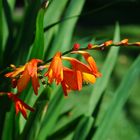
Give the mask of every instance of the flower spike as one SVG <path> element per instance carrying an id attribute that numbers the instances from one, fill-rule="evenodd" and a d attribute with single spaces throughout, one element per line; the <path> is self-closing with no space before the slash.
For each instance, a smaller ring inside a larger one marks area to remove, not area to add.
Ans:
<path id="1" fill-rule="evenodd" d="M 82 55 L 85 59 L 89 65 L 92 72 L 96 77 L 101 77 L 101 73 L 99 72 L 97 67 L 96 64 L 95 60 L 93 58 L 88 52 L 84 51 L 74 51 L 71 53 L 77 53 Z"/>
<path id="2" fill-rule="evenodd" d="M 39 83 L 37 75 L 37 65 L 38 63 L 42 63 L 42 60 L 38 59 L 33 59 L 31 60 L 23 66 L 18 68 L 14 68 L 16 69 L 12 72 L 5 74 L 6 77 L 12 78 L 12 83 L 13 87 L 17 87 L 18 91 L 18 92 L 22 92 L 26 87 L 31 78 L 33 88 L 36 95 L 38 94 Z"/>
<path id="3" fill-rule="evenodd" d="M 7 94 L 9 98 L 13 100 L 14 102 L 16 111 L 16 115 L 18 115 L 19 112 L 21 112 L 24 118 L 27 119 L 27 109 L 33 112 L 35 110 L 29 106 L 22 101 L 22 100 L 17 97 L 18 96 L 10 92 L 7 93 Z"/>
<path id="4" fill-rule="evenodd" d="M 47 76 L 48 78 L 48 82 L 51 84 L 53 81 L 54 79 L 58 85 L 63 79 L 63 67 L 61 57 L 61 52 L 57 52 L 53 58 L 51 63 L 49 67 L 47 72 L 46 72 L 44 76 Z"/>

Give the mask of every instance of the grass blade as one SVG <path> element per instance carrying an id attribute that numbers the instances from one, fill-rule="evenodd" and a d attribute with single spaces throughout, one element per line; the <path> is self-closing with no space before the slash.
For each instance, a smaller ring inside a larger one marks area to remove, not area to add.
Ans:
<path id="1" fill-rule="evenodd" d="M 47 113 L 46 113 L 44 118 L 41 124 L 41 125 L 38 137 L 37 139 L 40 140 L 44 139 L 49 135 L 53 128 L 60 112 L 61 107 L 62 107 L 64 102 L 62 101 L 64 100 L 63 96 L 62 91 L 58 91 L 58 93 L 56 95 L 52 100 L 49 105 Z"/>
<path id="2" fill-rule="evenodd" d="M 43 59 L 44 53 L 44 25 L 43 27 L 44 17 L 45 9 L 40 9 L 37 16 L 36 25 L 36 31 L 35 38 L 33 46 L 31 50 L 30 59 L 33 58 Z"/>
<path id="3" fill-rule="evenodd" d="M 59 21 L 61 17 L 65 8 L 67 3 L 68 3 L 68 0 L 58 0 L 60 1 L 56 0 L 55 0 L 51 1 L 51 2 L 44 16 L 44 25 L 45 27 L 57 21 L 58 19 Z M 55 30 L 58 26 L 56 26 L 52 28 L 46 32 L 45 33 L 45 52 L 46 50 L 45 57 L 46 60 L 46 57 L 48 57 L 48 51 L 47 51 L 50 46 L 50 44 L 55 33 L 56 33 Z M 53 17 L 52 15 L 53 12 Z"/>
<path id="4" fill-rule="evenodd" d="M 101 72 L 103 76 L 99 79 L 97 81 L 93 88 L 92 94 L 90 99 L 89 106 L 89 114 L 91 115 L 93 112 L 98 102 L 98 101 L 100 98 L 107 85 L 108 82 L 113 69 L 115 65 L 116 60 L 118 55 L 119 50 L 118 46 L 116 49 L 116 47 L 112 47 L 110 50 L 105 62 L 104 63 L 103 67 L 102 68 Z M 120 31 L 119 26 L 120 25 L 116 24 L 114 38 L 114 42 L 118 42 L 120 39 Z"/>
<path id="5" fill-rule="evenodd" d="M 35 103 L 34 107 L 36 110 L 35 112 L 30 114 L 29 119 L 28 119 L 23 131 L 20 137 L 20 140 L 22 140 L 29 139 L 27 140 L 37 139 L 38 134 L 41 124 L 42 121 L 45 113 L 46 113 L 47 109 L 50 96 L 51 92 L 51 89 L 48 85 L 40 95 L 36 102 Z"/>
<path id="6" fill-rule="evenodd" d="M 8 2 L 4 0 L 3 1 L 3 5 L 4 9 L 5 17 L 7 23 L 8 31 L 8 36 L 4 50 L 4 54 L 2 55 L 4 55 L 4 59 L 2 60 L 4 60 L 4 64 L 7 65 L 8 61 L 12 59 L 7 59 L 10 55 L 11 51 L 8 50 L 11 50 L 11 46 L 13 46 L 14 39 L 13 34 L 14 33 L 13 28 L 13 21 L 10 7 Z"/>
<path id="7" fill-rule="evenodd" d="M 0 2 L 0 21 L 1 25 L 0 32 L 0 65 L 2 62 L 3 48 L 2 50 L 3 46 L 3 35 L 2 37 L 3 33 L 3 21 L 2 23 L 3 19 L 2 20 L 3 16 L 3 8 L 2 10 L 3 5 L 2 4 L 2 0 Z"/>
<path id="8" fill-rule="evenodd" d="M 53 49 L 51 48 L 52 49 L 47 51 L 51 53 L 48 54 L 48 57 L 52 57 L 57 51 L 62 51 L 63 49 L 63 51 L 68 49 L 68 47 L 70 44 L 72 37 L 76 22 L 77 22 L 78 18 L 78 17 L 70 20 L 67 20 L 62 23 L 60 23 L 59 29 L 55 37 L 53 44 L 52 43 Z M 64 18 L 79 14 L 80 14 L 81 11 L 84 4 L 85 0 L 71 0 L 69 5 L 65 13 Z"/>
<path id="9" fill-rule="evenodd" d="M 29 53 L 30 46 L 33 42 L 34 36 L 34 31 L 36 23 L 36 20 L 37 14 L 40 8 L 41 4 L 41 0 L 36 0 L 36 2 L 32 1 L 28 6 L 26 10 L 25 15 L 23 19 L 22 24 L 20 30 L 16 36 L 18 37 L 16 38 L 14 48 L 13 48 L 11 53 L 12 57 L 12 59 L 13 57 L 16 64 L 17 62 L 17 65 L 20 61 L 20 64 L 25 63 L 25 60 L 26 62 L 28 51 Z M 14 52 L 18 52 L 18 54 L 16 53 Z"/>
<path id="10" fill-rule="evenodd" d="M 128 96 L 129 98 L 130 91 L 134 84 L 136 80 L 140 75 L 140 67 L 139 69 L 140 63 L 140 56 L 138 56 L 138 57 L 130 68 L 127 72 L 122 81 L 119 87 L 114 94 L 115 95 L 109 107 L 107 112 L 105 114 L 103 119 L 100 123 L 96 132 L 93 138 L 91 139 L 96 140 L 105 140 L 107 135 L 109 132 L 113 123 L 115 120 L 117 116 L 121 110 L 123 106 L 127 100 Z"/>
<path id="11" fill-rule="evenodd" d="M 63 139 L 64 138 L 72 132 L 78 124 L 83 115 L 81 115 L 79 116 L 73 120 L 69 122 L 64 126 L 52 134 L 46 139 L 48 140 L 55 140 L 56 138 L 59 139 Z"/>
<path id="12" fill-rule="evenodd" d="M 103 76 L 99 79 L 98 80 L 94 86 L 93 88 L 94 88 L 92 92 L 93 93 L 90 98 L 89 102 L 89 106 L 88 115 L 91 116 L 92 116 L 93 113 L 96 108 L 96 105 L 97 107 L 99 101 L 102 96 L 103 92 L 105 89 L 109 80 L 111 74 L 115 64 L 117 57 L 119 49 L 120 48 L 113 48 L 115 47 L 111 48 L 110 52 L 109 53 L 102 69 L 102 74 Z M 79 125 L 83 127 L 78 129 L 77 130 L 75 133 L 76 139 L 78 136 L 78 135 L 84 139 L 88 134 L 93 124 L 93 121 L 83 120 L 85 121 L 81 120 Z M 115 32 L 114 41 L 119 41 L 120 37 L 119 36 L 120 32 L 119 29 L 119 25 L 117 24 L 115 28 Z M 85 130 L 87 131 L 87 135 L 86 133 L 81 133 L 81 131 L 83 131 Z M 87 125 L 87 129 L 86 127 Z M 103 86 L 100 86 L 101 85 Z M 86 113 L 87 115 L 87 112 Z"/>
<path id="13" fill-rule="evenodd" d="M 73 137 L 73 140 L 78 140 L 80 137 L 80 140 L 85 140 L 88 134 L 89 130 L 90 130 L 94 120 L 92 116 L 84 116 L 81 120 L 77 127 Z"/>

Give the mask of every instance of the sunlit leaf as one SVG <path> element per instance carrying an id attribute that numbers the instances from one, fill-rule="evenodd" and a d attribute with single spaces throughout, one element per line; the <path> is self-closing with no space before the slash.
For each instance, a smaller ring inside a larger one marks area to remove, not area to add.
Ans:
<path id="1" fill-rule="evenodd" d="M 98 140 L 100 139 L 105 140 L 107 136 L 110 131 L 113 124 L 117 117 L 123 106 L 127 100 L 129 96 L 131 90 L 133 86 L 133 82 L 134 84 L 136 80 L 140 75 L 140 67 L 139 69 L 140 61 L 140 56 L 138 56 L 138 57 L 130 68 L 126 73 L 120 85 L 114 94 L 115 95 L 112 100 L 108 109 L 104 116 L 102 121 L 100 123 L 95 134 L 92 139 L 94 140 Z"/>

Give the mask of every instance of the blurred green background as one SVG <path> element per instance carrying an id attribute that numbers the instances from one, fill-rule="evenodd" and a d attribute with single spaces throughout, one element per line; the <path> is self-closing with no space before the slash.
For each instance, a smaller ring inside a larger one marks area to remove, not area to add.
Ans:
<path id="1" fill-rule="evenodd" d="M 108 40 L 112 39 L 112 36 L 114 32 L 114 26 L 116 21 L 119 21 L 120 27 L 121 39 L 128 38 L 130 42 L 140 41 L 140 0 L 123 0 L 117 1 L 107 0 L 87 0 L 82 13 L 83 14 L 80 18 L 77 26 L 75 32 L 75 37 L 74 41 L 80 40 L 82 38 L 89 36 L 95 37 L 97 41 L 102 39 Z M 140 140 L 140 76 L 139 79 L 136 83 L 131 83 L 135 85 L 134 86 L 130 96 L 123 109 L 116 120 L 111 130 L 107 140 Z M 104 97 L 103 98 L 104 102 L 101 106 L 101 112 L 105 112 L 108 106 L 108 103 L 111 99 L 123 76 L 126 72 L 134 60 L 140 53 L 140 49 L 133 46 L 129 48 L 121 48 L 118 59 L 108 85 L 105 91 Z M 90 97 L 90 88 L 86 88 L 77 95 L 74 94 L 72 99 L 67 101 L 70 104 L 75 101 L 75 105 L 79 104 L 83 104 L 87 105 L 88 100 Z M 108 51 L 106 50 L 102 52 L 93 52 L 93 56 L 96 60 L 98 65 L 101 68 L 105 58 Z M 79 105 L 79 110 L 81 109 L 81 105 Z"/>
<path id="2" fill-rule="evenodd" d="M 128 38 L 130 42 L 140 41 L 140 16 L 139 12 L 140 8 L 140 1 L 138 0 L 86 0 L 84 7 L 81 14 L 80 13 L 78 22 L 75 27 L 73 36 L 71 44 L 67 49 L 72 47 L 72 44 L 76 42 L 81 44 L 81 46 L 87 46 L 82 42 L 92 42 L 101 43 L 107 40 L 113 39 L 116 21 L 120 26 L 120 35 L 121 39 Z M 131 84 L 134 85 L 129 98 L 115 121 L 111 130 L 109 133 L 107 140 L 140 140 L 140 85 L 140 78 L 139 76 L 137 82 Z M 140 49 L 133 46 L 128 48 L 120 48 L 118 57 L 117 62 L 109 80 L 108 86 L 106 88 L 103 95 L 101 105 L 98 109 L 99 113 L 98 119 L 96 123 L 100 122 L 103 118 L 105 113 L 106 113 L 111 101 L 114 96 L 116 90 L 121 82 L 122 78 L 135 59 L 140 53 Z M 53 129 L 52 133 L 48 139 L 54 139 L 55 135 L 55 132 L 64 126 L 69 122 L 74 119 L 82 114 L 86 113 L 88 110 L 88 103 L 90 99 L 91 95 L 91 90 L 94 85 L 85 86 L 82 91 L 78 92 L 71 92 L 68 97 L 63 101 L 65 105 L 61 109 L 61 116 L 59 116 L 58 121 Z M 24 15 L 24 1 L 16 1 L 16 8 L 13 13 L 14 23 L 17 28 L 20 28 L 21 21 Z M 109 51 L 108 49 L 103 51 L 94 51 L 90 53 L 95 59 L 100 70 L 102 67 Z M 73 131 L 63 140 L 71 140 L 73 136 Z M 75 120 L 75 125 L 70 127 L 70 128 L 75 130 L 78 124 Z M 10 61 L 14 62 L 14 58 L 10 58 L 12 59 L 7 61 L 6 66 L 11 63 Z M 22 49 L 21 54 L 24 53 L 25 48 L 19 48 Z M 50 19 L 52 23 L 58 20 Z M 17 60 L 15 61 L 18 65 L 21 62 Z M 26 59 L 23 58 L 24 61 L 21 60 L 22 64 Z M 54 40 L 53 36 L 50 40 L 50 41 Z M 6 110 L 10 110 L 8 109 L 4 107 L 2 107 Z M 20 59 L 22 57 L 18 54 Z M 46 55 L 47 58 L 51 56 Z M 53 44 L 57 45 L 57 42 Z M 69 0 L 68 5 L 71 0 Z M 50 45 L 52 43 L 47 43 Z M 55 51 L 59 49 L 58 47 Z M 0 122 L 3 124 L 3 121 Z"/>

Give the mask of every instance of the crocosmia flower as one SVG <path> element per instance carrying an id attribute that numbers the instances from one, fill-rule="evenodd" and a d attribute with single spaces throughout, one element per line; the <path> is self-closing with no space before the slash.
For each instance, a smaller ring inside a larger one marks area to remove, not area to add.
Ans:
<path id="1" fill-rule="evenodd" d="M 82 88 L 82 73 L 79 71 L 75 71 L 71 69 L 64 67 L 63 71 L 64 77 L 62 82 L 61 83 L 64 93 L 65 97 L 66 96 L 68 95 L 67 91 L 72 90 L 81 90 Z"/>
<path id="2" fill-rule="evenodd" d="M 72 69 L 77 70 L 75 71 L 79 71 L 87 73 L 92 73 L 92 72 L 89 66 L 85 64 L 74 58 L 68 57 L 62 57 L 62 59 L 67 60 L 71 63 L 72 67 Z"/>
<path id="3" fill-rule="evenodd" d="M 63 79 L 63 67 L 61 57 L 61 52 L 57 52 L 53 58 L 48 69 L 47 73 L 45 73 L 45 76 L 49 77 L 48 78 L 48 83 L 50 83 L 50 85 L 53 81 L 54 79 L 58 85 Z"/>
<path id="4" fill-rule="evenodd" d="M 38 94 L 39 83 L 37 73 L 37 64 L 42 62 L 42 60 L 37 59 L 33 59 L 27 63 L 23 66 L 18 68 L 14 68 L 16 69 L 12 72 L 6 74 L 5 76 L 8 77 L 12 78 L 12 83 L 13 87 L 17 87 L 18 91 L 18 92 L 22 92 L 26 87 L 28 83 L 30 80 L 31 78 L 33 88 L 36 95 Z"/>
<path id="5" fill-rule="evenodd" d="M 77 53 L 82 55 L 85 59 L 89 65 L 92 72 L 95 76 L 96 77 L 100 77 L 101 75 L 101 74 L 98 70 L 97 65 L 96 67 L 96 63 L 94 59 L 88 52 L 84 51 L 74 51 L 71 53 Z"/>
<path id="6" fill-rule="evenodd" d="M 33 112 L 35 110 L 26 104 L 14 94 L 10 92 L 6 94 L 8 95 L 8 97 L 13 100 L 15 106 L 16 114 L 16 115 L 20 112 L 21 112 L 24 118 L 27 119 L 27 110 L 29 110 Z"/>

